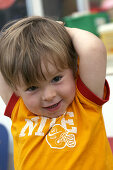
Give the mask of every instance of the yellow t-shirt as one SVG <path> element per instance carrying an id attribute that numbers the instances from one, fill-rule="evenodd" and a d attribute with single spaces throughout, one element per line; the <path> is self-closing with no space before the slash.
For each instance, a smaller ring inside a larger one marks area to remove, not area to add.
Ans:
<path id="1" fill-rule="evenodd" d="M 14 143 L 14 162 L 15 170 L 78 170 L 113 170 L 113 157 L 106 134 L 104 124 L 102 113 L 102 105 L 109 100 L 109 87 L 106 81 L 105 84 L 105 97 L 103 100 L 94 95 L 83 83 L 79 77 L 77 81 L 77 86 L 75 98 L 71 105 L 67 109 L 65 113 L 61 117 L 49 119 L 45 117 L 37 116 L 28 111 L 23 102 L 22 98 L 18 98 L 15 94 L 13 94 L 6 108 L 5 115 L 11 117 L 12 121 L 12 127 L 11 129 L 13 137 Z"/>

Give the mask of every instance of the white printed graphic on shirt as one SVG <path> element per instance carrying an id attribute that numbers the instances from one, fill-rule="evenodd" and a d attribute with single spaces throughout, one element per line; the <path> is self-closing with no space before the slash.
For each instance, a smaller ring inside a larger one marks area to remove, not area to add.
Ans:
<path id="1" fill-rule="evenodd" d="M 75 135 L 71 133 L 70 135 L 70 131 L 69 131 L 63 127 L 63 126 L 59 124 L 55 124 L 50 131 L 46 137 L 46 139 L 47 143 L 51 146 L 49 147 L 57 149 L 62 149 L 67 146 L 70 147 L 75 147 L 76 143 L 75 139 Z M 76 134 L 76 131 L 75 132 Z"/>
<path id="2" fill-rule="evenodd" d="M 41 117 L 40 125 L 39 126 L 39 121 L 40 117 L 38 116 L 35 117 L 30 119 L 25 119 L 26 124 L 24 126 L 21 131 L 19 135 L 19 137 L 23 137 L 27 135 L 27 136 L 31 136 L 33 133 L 34 131 L 35 136 L 43 136 L 46 135 L 46 139 L 47 142 L 51 148 L 61 149 L 67 146 L 68 147 L 75 147 L 76 144 L 75 135 L 77 133 L 77 129 L 74 125 L 74 120 L 73 122 L 74 114 L 73 112 L 67 112 L 67 113 L 69 116 L 71 118 L 66 120 L 64 116 L 60 121 L 60 124 L 55 124 L 57 120 L 56 118 L 51 119 L 51 121 L 49 127 L 49 133 L 47 134 L 48 135 L 44 134 L 44 127 L 46 127 L 46 123 L 48 118 L 44 117 Z M 72 128 L 67 128 L 67 126 L 68 125 Z"/>
<path id="3" fill-rule="evenodd" d="M 27 122 L 26 124 L 22 129 L 19 135 L 19 137 L 23 137 L 27 134 L 25 133 L 28 128 L 29 128 L 29 131 L 28 136 L 31 136 L 35 127 L 38 125 L 39 116 L 32 118 L 31 120 L 27 119 L 24 120 Z M 44 134 L 43 129 L 46 124 L 47 118 L 43 117 L 41 119 L 40 126 L 39 126 L 37 131 L 35 132 L 35 136 L 44 136 Z M 34 123 L 34 127 L 33 125 Z"/>

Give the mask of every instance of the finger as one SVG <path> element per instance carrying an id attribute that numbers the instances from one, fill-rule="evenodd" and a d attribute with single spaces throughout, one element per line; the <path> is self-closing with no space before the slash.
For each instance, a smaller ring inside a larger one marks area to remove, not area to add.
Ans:
<path id="1" fill-rule="evenodd" d="M 62 25 L 66 24 L 65 23 L 61 21 L 55 21 Z"/>

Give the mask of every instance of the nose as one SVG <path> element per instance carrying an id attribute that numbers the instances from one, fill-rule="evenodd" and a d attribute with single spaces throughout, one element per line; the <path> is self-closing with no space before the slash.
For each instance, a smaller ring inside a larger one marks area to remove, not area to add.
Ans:
<path id="1" fill-rule="evenodd" d="M 42 99 L 44 101 L 49 101 L 54 100 L 52 99 L 56 96 L 56 92 L 55 89 L 51 86 L 47 86 L 47 88 L 46 86 L 44 90 L 43 88 Z"/>

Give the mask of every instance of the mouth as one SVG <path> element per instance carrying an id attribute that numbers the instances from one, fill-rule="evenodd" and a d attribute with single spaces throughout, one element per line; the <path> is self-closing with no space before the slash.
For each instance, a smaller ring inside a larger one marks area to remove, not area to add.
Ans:
<path id="1" fill-rule="evenodd" d="M 60 108 L 62 100 L 59 101 L 59 102 L 53 105 L 46 107 L 42 107 L 45 109 L 51 112 L 56 111 Z"/>

